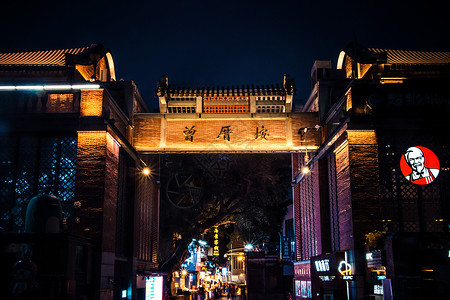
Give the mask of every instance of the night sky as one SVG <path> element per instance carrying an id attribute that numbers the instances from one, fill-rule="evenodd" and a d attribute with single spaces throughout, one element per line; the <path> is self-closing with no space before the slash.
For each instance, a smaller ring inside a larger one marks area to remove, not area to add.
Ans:
<path id="1" fill-rule="evenodd" d="M 84 47 L 96 43 L 101 43 L 111 50 L 115 63 L 117 79 L 134 80 L 149 107 L 156 107 L 157 103 L 154 94 L 157 80 L 164 74 L 168 75 L 170 84 L 182 86 L 216 86 L 281 84 L 285 73 L 289 74 L 296 80 L 297 100 L 307 99 L 311 88 L 310 73 L 314 60 L 331 60 L 334 67 L 340 51 L 350 42 L 355 41 L 367 47 L 406 50 L 423 50 L 450 51 L 448 8 L 444 8 L 446 1 L 353 1 L 285 1 L 237 1 L 233 0 L 199 1 L 91 1 L 35 1 L 31 3 L 20 1 L 7 7 L 2 3 L 0 22 L 1 37 L 0 52 L 49 50 Z"/>

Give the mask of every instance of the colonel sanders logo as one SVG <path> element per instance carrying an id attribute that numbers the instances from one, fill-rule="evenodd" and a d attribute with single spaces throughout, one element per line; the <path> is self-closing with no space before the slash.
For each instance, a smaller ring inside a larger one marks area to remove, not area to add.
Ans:
<path id="1" fill-rule="evenodd" d="M 402 157 L 400 162 L 400 166 L 402 173 L 406 179 L 412 183 L 420 185 L 426 185 L 432 182 L 436 179 L 438 175 L 440 170 L 440 166 L 439 161 L 435 154 L 430 150 L 422 146 L 409 147 Z"/>

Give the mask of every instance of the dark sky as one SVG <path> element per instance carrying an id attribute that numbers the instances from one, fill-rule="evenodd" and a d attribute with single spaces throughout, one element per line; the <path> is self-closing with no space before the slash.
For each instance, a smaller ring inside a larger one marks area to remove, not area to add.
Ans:
<path id="1" fill-rule="evenodd" d="M 366 47 L 393 49 L 450 51 L 448 9 L 444 8 L 445 1 L 390 1 L 384 0 L 336 1 L 304 0 L 252 1 L 219 0 L 205 1 L 91 1 L 35 1 L 30 3 L 19 1 L 7 8 L 2 4 L 0 23 L 0 52 L 65 49 L 83 47 L 95 43 L 101 43 L 111 50 L 115 62 L 117 79 L 134 80 L 149 106 L 155 106 L 156 100 L 153 95 L 157 80 L 164 74 L 168 75 L 170 83 L 182 86 L 215 85 L 226 86 L 248 84 L 282 84 L 283 74 L 288 73 L 296 80 L 297 90 L 296 99 L 306 99 L 310 91 L 310 70 L 315 60 L 331 60 L 334 67 L 340 51 L 350 42 L 355 40 Z"/>

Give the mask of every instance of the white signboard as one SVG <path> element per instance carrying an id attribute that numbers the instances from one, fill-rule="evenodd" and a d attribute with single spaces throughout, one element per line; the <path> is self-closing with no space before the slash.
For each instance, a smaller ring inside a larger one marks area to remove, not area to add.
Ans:
<path id="1" fill-rule="evenodd" d="M 162 300 L 163 294 L 163 277 L 148 277 L 147 279 L 146 277 L 145 292 L 145 300 Z"/>

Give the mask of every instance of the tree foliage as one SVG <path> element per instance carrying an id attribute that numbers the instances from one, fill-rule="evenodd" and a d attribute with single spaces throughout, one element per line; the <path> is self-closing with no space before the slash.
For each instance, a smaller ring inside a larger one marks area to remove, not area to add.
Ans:
<path id="1" fill-rule="evenodd" d="M 161 164 L 160 254 L 161 260 L 160 265 L 161 271 L 171 272 L 183 262 L 187 255 L 187 246 L 193 238 L 198 238 L 209 229 L 214 226 L 228 222 L 233 222 L 244 240 L 253 241 L 260 241 L 278 237 L 281 221 L 285 213 L 285 208 L 291 180 L 290 154 L 187 154 L 185 155 L 167 155 L 163 157 Z"/>
<path id="2" fill-rule="evenodd" d="M 386 234 L 386 232 L 385 231 L 381 231 L 375 230 L 366 234 L 365 235 L 365 244 L 370 248 L 368 249 L 373 250 L 382 249 L 383 245 L 383 239 L 385 238 Z"/>

